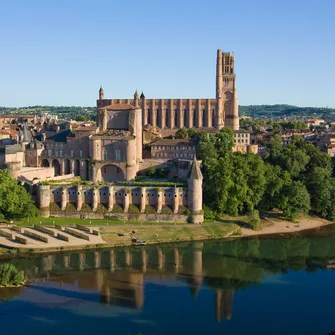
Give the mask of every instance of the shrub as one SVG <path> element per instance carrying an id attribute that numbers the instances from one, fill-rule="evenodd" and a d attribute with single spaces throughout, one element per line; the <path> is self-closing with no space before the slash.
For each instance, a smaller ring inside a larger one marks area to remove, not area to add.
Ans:
<path id="1" fill-rule="evenodd" d="M 219 215 L 218 214 L 215 210 L 213 210 L 207 206 L 205 204 L 203 208 L 204 214 L 204 219 L 214 220 L 218 219 Z"/>
<path id="2" fill-rule="evenodd" d="M 151 206 L 150 205 L 146 205 L 145 210 L 145 212 L 144 210 L 145 214 L 156 214 L 156 210 Z"/>
<path id="3" fill-rule="evenodd" d="M 20 285 L 25 282 L 24 273 L 25 272 L 17 270 L 15 266 L 9 263 L 5 263 L 0 265 L 0 285 L 3 286 L 15 285 L 16 286 Z"/>
<path id="4" fill-rule="evenodd" d="M 96 210 L 96 213 L 100 214 L 104 214 L 108 211 L 107 209 L 103 204 L 99 203 Z"/>
<path id="5" fill-rule="evenodd" d="M 162 207 L 161 214 L 173 214 L 173 213 L 172 209 L 168 206 L 167 205 L 163 205 Z"/>
<path id="6" fill-rule="evenodd" d="M 124 213 L 124 212 L 123 208 L 119 205 L 118 204 L 114 204 L 113 206 L 112 213 Z"/>
<path id="7" fill-rule="evenodd" d="M 156 172 L 155 168 L 152 166 L 150 166 L 146 171 L 146 175 L 149 176 L 154 176 Z"/>
<path id="8" fill-rule="evenodd" d="M 65 209 L 66 212 L 76 212 L 76 208 L 73 203 L 68 202 Z"/>
<path id="9" fill-rule="evenodd" d="M 241 228 L 239 227 L 230 235 L 233 236 L 241 236 L 242 234 Z"/>
<path id="10" fill-rule="evenodd" d="M 248 219 L 248 223 L 251 229 L 256 230 L 258 230 L 260 227 L 260 220 L 259 211 L 257 210 L 253 210 L 249 215 Z"/>
<path id="11" fill-rule="evenodd" d="M 51 202 L 49 208 L 51 209 L 49 210 L 53 212 L 57 212 L 61 211 L 61 210 L 60 206 L 56 203 L 55 202 Z"/>
<path id="12" fill-rule="evenodd" d="M 130 204 L 128 209 L 128 213 L 131 214 L 140 214 L 140 210 L 139 209 L 136 205 Z"/>
<path id="13" fill-rule="evenodd" d="M 156 172 L 156 176 L 159 177 L 166 177 L 168 174 L 168 170 L 167 170 L 163 168 L 159 168 L 161 169 L 157 169 Z"/>
<path id="14" fill-rule="evenodd" d="M 182 205 L 180 205 L 178 209 L 178 214 L 183 215 L 190 215 L 191 213 L 190 209 Z"/>
<path id="15" fill-rule="evenodd" d="M 88 204 L 84 203 L 83 205 L 82 203 L 81 212 L 92 212 L 92 209 Z"/>

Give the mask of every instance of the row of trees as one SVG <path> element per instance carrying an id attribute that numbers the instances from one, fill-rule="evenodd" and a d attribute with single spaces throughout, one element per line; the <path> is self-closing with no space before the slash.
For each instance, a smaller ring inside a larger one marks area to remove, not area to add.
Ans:
<path id="1" fill-rule="evenodd" d="M 335 180 L 332 176 L 331 158 L 325 153 L 321 152 L 313 145 L 297 138 L 293 140 L 289 146 L 283 147 L 279 136 L 274 136 L 268 146 L 269 152 L 265 159 L 253 154 L 232 153 L 233 141 L 233 134 L 229 128 L 224 128 L 218 133 L 201 138 L 200 144 L 199 157 L 202 161 L 204 180 L 204 201 L 209 208 L 217 212 L 232 215 L 244 214 L 256 210 L 263 212 L 275 209 L 282 210 L 285 216 L 294 218 L 301 214 L 312 211 L 318 215 L 331 219 L 335 218 L 335 208 L 332 204 L 335 197 Z"/>
<path id="2" fill-rule="evenodd" d="M 241 118 L 240 123 L 240 127 L 243 129 L 247 130 L 251 130 L 255 133 L 259 133 L 260 132 L 262 127 L 267 126 L 271 126 L 274 133 L 278 133 L 282 130 L 293 130 L 291 129 L 299 130 L 303 130 L 307 129 L 307 125 L 305 122 L 301 121 L 284 121 L 278 122 L 271 120 L 253 118 L 251 119 Z"/>

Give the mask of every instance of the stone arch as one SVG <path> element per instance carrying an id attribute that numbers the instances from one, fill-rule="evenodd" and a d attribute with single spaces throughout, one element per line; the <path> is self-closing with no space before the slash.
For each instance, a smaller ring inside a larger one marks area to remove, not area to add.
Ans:
<path id="1" fill-rule="evenodd" d="M 54 176 L 59 176 L 61 172 L 60 169 L 60 164 L 58 160 L 57 159 L 53 159 L 52 162 L 52 166 L 54 169 Z"/>
<path id="2" fill-rule="evenodd" d="M 74 175 L 76 176 L 80 176 L 80 160 L 76 159 L 74 162 Z"/>
<path id="3" fill-rule="evenodd" d="M 41 163 L 41 167 L 46 167 L 44 168 L 50 167 L 50 164 L 48 159 L 43 159 Z"/>
<path id="4" fill-rule="evenodd" d="M 103 165 L 100 169 L 101 175 L 101 179 L 104 181 L 121 181 L 126 179 L 126 174 L 122 167 L 112 164 L 105 164 L 107 165 Z"/>
<path id="5" fill-rule="evenodd" d="M 69 159 L 64 159 L 64 174 L 67 175 L 65 174 L 70 174 L 71 172 L 71 164 Z"/>

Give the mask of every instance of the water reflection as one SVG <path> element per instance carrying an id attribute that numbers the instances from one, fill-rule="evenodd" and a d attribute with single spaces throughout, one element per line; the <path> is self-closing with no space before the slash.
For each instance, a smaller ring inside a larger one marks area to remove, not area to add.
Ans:
<path id="1" fill-rule="evenodd" d="M 67 305 L 77 301 L 96 302 L 102 305 L 115 306 L 140 312 L 147 304 L 162 297 L 146 292 L 148 283 L 180 283 L 187 286 L 196 304 L 201 289 L 209 289 L 212 293 L 214 318 L 218 323 L 224 320 L 231 320 L 233 316 L 234 297 L 237 291 L 262 282 L 270 275 L 286 273 L 291 270 L 312 272 L 334 267 L 335 251 L 334 237 L 326 237 L 302 238 L 298 237 L 288 239 L 265 239 L 261 240 L 256 238 L 245 240 L 198 242 L 155 246 L 78 251 L 44 255 L 27 259 L 15 259 L 10 261 L 20 269 L 24 270 L 29 280 L 30 286 L 26 288 L 0 290 L 0 300 L 9 300 L 21 295 L 29 302 L 42 304 L 50 300 L 50 296 L 57 296 L 54 304 Z"/>

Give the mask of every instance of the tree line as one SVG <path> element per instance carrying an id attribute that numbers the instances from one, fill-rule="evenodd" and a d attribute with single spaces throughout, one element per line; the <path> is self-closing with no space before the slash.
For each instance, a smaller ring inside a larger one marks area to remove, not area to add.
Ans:
<path id="1" fill-rule="evenodd" d="M 331 158 L 313 145 L 299 138 L 294 138 L 289 146 L 282 147 L 280 136 L 275 135 L 267 145 L 268 152 L 264 159 L 257 155 L 231 152 L 234 144 L 232 130 L 228 128 L 224 128 L 218 133 L 200 137 L 199 151 L 198 158 L 202 160 L 204 196 L 204 202 L 208 210 L 220 214 L 236 215 L 250 213 L 256 210 L 266 212 L 275 209 L 281 210 L 286 217 L 293 219 L 302 214 L 312 213 L 330 219 L 335 219 L 335 180 L 332 175 L 332 165 Z"/>

